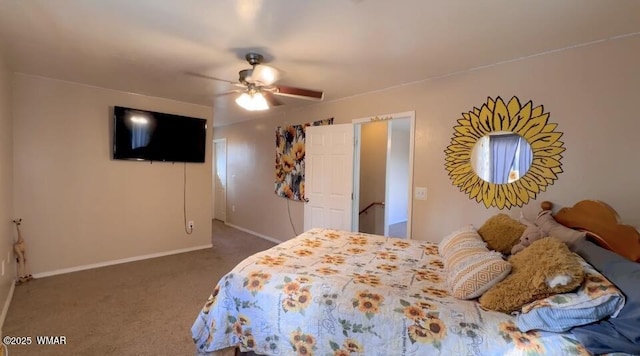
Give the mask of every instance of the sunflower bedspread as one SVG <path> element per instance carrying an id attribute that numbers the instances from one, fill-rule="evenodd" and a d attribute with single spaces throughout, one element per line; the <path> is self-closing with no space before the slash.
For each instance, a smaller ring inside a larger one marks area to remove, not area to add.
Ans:
<path id="1" fill-rule="evenodd" d="M 438 255 L 437 244 L 325 229 L 313 229 L 295 238 L 247 258 L 221 279 L 193 324 L 192 337 L 200 354 L 239 345 L 241 350 L 270 355 L 479 355 L 532 355 L 543 354 L 588 355 L 580 344 L 568 334 L 540 332 L 519 332 L 510 315 L 482 310 L 477 302 L 457 300 L 449 295 L 443 263 Z"/>

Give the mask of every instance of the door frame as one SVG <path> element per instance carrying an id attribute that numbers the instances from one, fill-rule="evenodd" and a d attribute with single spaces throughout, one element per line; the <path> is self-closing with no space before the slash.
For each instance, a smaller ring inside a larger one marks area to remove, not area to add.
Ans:
<path id="1" fill-rule="evenodd" d="M 414 151 L 415 131 L 415 111 L 401 112 L 360 118 L 351 120 L 354 127 L 354 170 L 352 216 L 352 231 L 358 231 L 359 225 L 359 203 L 360 187 L 360 163 L 361 125 L 370 122 L 383 121 L 408 118 L 410 123 L 409 174 L 408 193 L 407 222 L 407 231 L 406 238 L 411 240 L 412 220 L 413 192 Z M 385 201 L 388 201 L 388 190 L 386 186 L 388 179 L 388 170 L 386 170 L 385 185 Z M 387 209 L 385 209 L 385 234 L 388 234 L 388 227 L 387 222 L 389 217 Z M 386 151 L 388 157 L 391 147 L 390 132 L 388 135 Z"/>
<path id="2" fill-rule="evenodd" d="M 216 190 L 215 181 L 217 173 L 217 155 L 216 144 L 224 144 L 225 150 L 225 172 L 227 172 L 228 164 L 228 153 L 227 151 L 228 147 L 226 138 L 219 138 L 213 140 L 212 151 L 213 151 L 212 172 L 212 220 L 216 218 Z M 226 201 L 227 195 L 228 183 L 224 191 L 225 196 L 224 197 L 225 202 L 224 207 L 224 220 L 220 220 L 226 223 L 227 212 Z M 228 177 L 225 177 L 225 182 L 229 183 L 228 182 Z"/>

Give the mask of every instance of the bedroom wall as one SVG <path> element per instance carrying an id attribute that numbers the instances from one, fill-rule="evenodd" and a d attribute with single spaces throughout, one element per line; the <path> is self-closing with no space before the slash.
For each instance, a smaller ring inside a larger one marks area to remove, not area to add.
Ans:
<path id="1" fill-rule="evenodd" d="M 389 209 L 389 224 L 394 224 L 407 221 L 407 214 L 409 182 L 410 164 L 409 166 L 410 148 L 410 123 L 409 119 L 395 119 L 390 123 L 391 133 L 391 143 L 389 151 L 390 156 L 388 161 L 389 169 L 389 191 L 388 198 L 385 209 Z"/>
<path id="2" fill-rule="evenodd" d="M 229 166 L 229 174 L 237 179 L 229 182 L 228 206 L 236 205 L 236 212 L 229 211 L 228 222 L 282 240 L 292 237 L 285 206 L 273 193 L 273 132 L 277 125 L 334 117 L 336 123 L 348 123 L 357 118 L 415 110 L 416 123 L 413 185 L 428 187 L 427 201 L 413 201 L 412 239 L 439 241 L 451 231 L 467 224 L 479 225 L 500 210 L 488 209 L 472 200 L 452 185 L 444 168 L 444 150 L 450 141 L 453 127 L 461 114 L 483 104 L 489 96 L 501 96 L 506 99 L 516 95 L 524 101 L 532 100 L 535 105 L 542 105 L 551 115 L 550 121 L 557 123 L 567 150 L 563 154 L 563 172 L 555 183 L 524 209 L 529 214 L 536 213 L 542 200 L 551 200 L 559 206 L 569 206 L 580 200 L 588 198 L 606 201 L 615 208 L 626 223 L 639 226 L 640 168 L 635 148 L 640 126 L 637 116 L 637 95 L 640 91 L 640 71 L 636 68 L 640 57 L 640 34 L 570 48 L 412 84 L 297 109 L 273 110 L 271 117 L 213 129 L 215 138 L 228 138 L 229 162 L 244 161 L 240 164 Z M 303 205 L 299 203 L 291 205 L 293 222 L 301 230 Z M 505 212 L 518 217 L 520 208 Z"/>
<path id="3" fill-rule="evenodd" d="M 38 274 L 147 255 L 211 245 L 211 142 L 212 112 L 211 108 L 129 93 L 21 74 L 15 74 L 13 87 L 15 215 L 24 218 L 23 231 L 28 246 L 32 271 Z M 186 235 L 183 224 L 183 163 L 124 161 L 111 159 L 111 114 L 113 105 L 118 105 L 209 119 L 206 164 L 187 163 L 187 219 L 196 221 L 193 235 Z"/>
<path id="4" fill-rule="evenodd" d="M 4 307 L 13 283 L 15 275 L 15 262 L 13 254 L 13 245 L 15 237 L 15 230 L 12 221 L 14 217 L 13 210 L 13 160 L 11 102 L 11 82 L 12 74 L 9 69 L 4 60 L 4 56 L 0 46 L 0 168 L 0 212 L 0 261 L 4 261 L 4 275 L 0 275 L 0 308 Z M 0 322 L 0 329 L 1 329 L 4 318 Z M 5 315 L 3 309 L 2 319 Z"/>
<path id="5" fill-rule="evenodd" d="M 366 123 L 361 125 L 361 132 L 360 181 L 360 188 L 359 211 L 361 211 L 373 202 L 385 202 L 385 180 L 387 160 L 386 157 L 387 151 L 388 123 L 384 121 L 376 122 Z M 375 205 L 359 216 L 359 231 L 363 232 L 379 234 L 384 234 L 384 208 L 379 205 Z"/>

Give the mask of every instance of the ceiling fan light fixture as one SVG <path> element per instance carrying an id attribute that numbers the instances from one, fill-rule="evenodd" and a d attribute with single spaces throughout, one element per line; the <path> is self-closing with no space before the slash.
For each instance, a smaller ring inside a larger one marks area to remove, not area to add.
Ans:
<path id="1" fill-rule="evenodd" d="M 251 78 L 254 83 L 258 83 L 262 85 L 270 85 L 278 81 L 279 77 L 279 71 L 273 67 L 265 65 L 255 65 L 253 69 L 251 74 Z"/>
<path id="2" fill-rule="evenodd" d="M 261 111 L 269 109 L 268 104 L 263 94 L 259 92 L 255 93 L 243 93 L 235 100 L 238 105 L 246 110 L 251 111 Z"/>

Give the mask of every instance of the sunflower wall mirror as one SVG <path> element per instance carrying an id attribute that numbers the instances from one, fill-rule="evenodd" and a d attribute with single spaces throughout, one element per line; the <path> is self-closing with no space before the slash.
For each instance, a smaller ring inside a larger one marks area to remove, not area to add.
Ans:
<path id="1" fill-rule="evenodd" d="M 462 114 L 462 118 L 457 121 L 451 142 L 445 151 L 446 159 L 445 167 L 453 184 L 478 202 L 483 202 L 485 207 L 510 208 L 514 206 L 523 206 L 554 182 L 562 171 L 561 161 L 564 143 L 560 141 L 562 133 L 555 131 L 557 124 L 548 122 L 550 114 L 545 112 L 542 105 L 535 107 L 531 101 L 521 106 L 520 100 L 514 96 L 506 104 L 499 96 L 495 99 L 489 98 L 481 107 Z"/>

